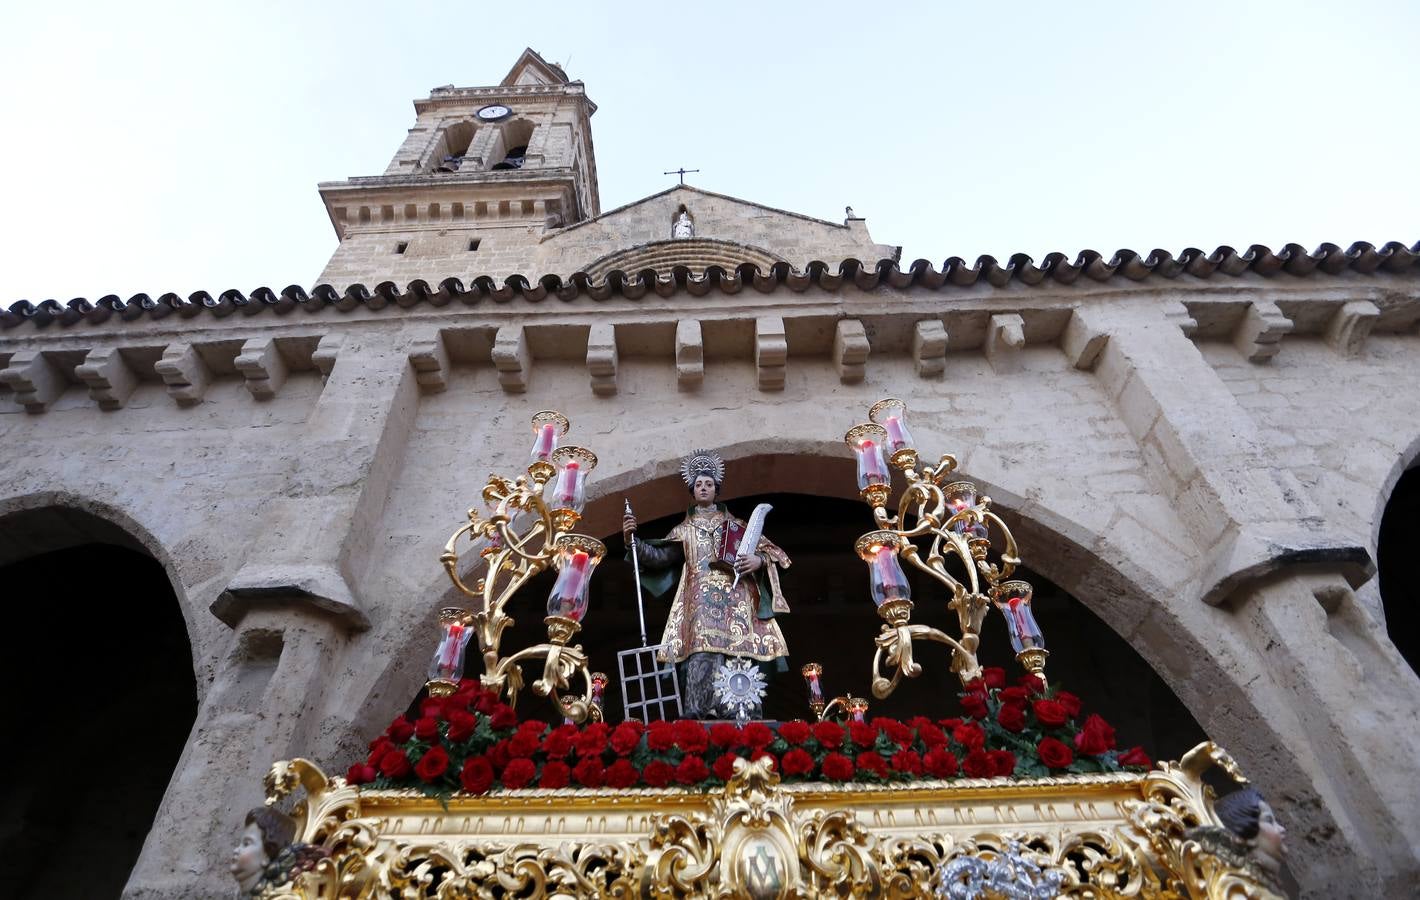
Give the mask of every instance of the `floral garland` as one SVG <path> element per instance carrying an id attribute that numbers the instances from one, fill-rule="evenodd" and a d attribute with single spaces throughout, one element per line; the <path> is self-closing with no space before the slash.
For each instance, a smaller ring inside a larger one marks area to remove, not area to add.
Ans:
<path id="1" fill-rule="evenodd" d="M 401 715 L 372 743 L 369 758 L 348 768 L 347 781 L 379 788 L 418 788 L 441 798 L 460 790 L 478 796 L 496 788 L 635 787 L 709 789 L 729 780 L 735 759 L 770 757 L 784 781 L 900 783 L 926 779 L 1016 777 L 1147 769 L 1153 764 L 1141 747 L 1118 752 L 1113 728 L 1098 715 L 1081 716 L 1080 698 L 1028 676 L 1008 687 L 1004 669 L 988 668 L 960 694 L 963 717 L 936 721 L 920 716 L 905 722 L 881 717 L 858 722 L 712 724 L 691 720 L 551 726 L 535 719 L 519 722 L 513 710 L 471 678 L 449 697 L 424 699 L 415 722 Z"/>

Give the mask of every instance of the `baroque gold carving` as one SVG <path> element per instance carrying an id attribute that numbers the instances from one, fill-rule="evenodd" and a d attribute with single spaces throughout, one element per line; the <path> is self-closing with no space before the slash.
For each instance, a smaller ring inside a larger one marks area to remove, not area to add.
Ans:
<path id="1" fill-rule="evenodd" d="M 523 897 L 770 898 L 850 897 L 901 898 L 930 896 L 939 888 L 945 866 L 964 857 L 996 862 L 1008 851 L 1060 879 L 1061 896 L 1110 900 L 1118 898 L 1216 900 L 1281 896 L 1249 860 L 1206 837 L 1220 823 L 1201 775 L 1214 765 L 1243 781 L 1227 752 L 1210 743 L 1143 775 L 1064 776 L 1018 781 L 977 779 L 904 785 L 780 784 L 768 761 L 740 762 L 725 789 L 710 795 L 674 790 L 531 790 L 449 799 L 447 806 L 411 791 L 362 791 L 300 759 L 275 764 L 267 778 L 268 804 L 305 792 L 294 806 L 298 841 L 317 844 L 330 853 L 311 870 L 262 895 L 267 900 L 329 900 L 397 897 L 403 900 Z"/>

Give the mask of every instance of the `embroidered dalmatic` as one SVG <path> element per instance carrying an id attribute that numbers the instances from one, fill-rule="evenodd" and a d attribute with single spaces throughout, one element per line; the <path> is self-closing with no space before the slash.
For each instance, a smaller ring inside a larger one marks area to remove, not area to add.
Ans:
<path id="1" fill-rule="evenodd" d="M 692 507 L 686 520 L 672 530 L 664 540 L 638 542 L 645 586 L 655 596 L 667 591 L 675 564 L 682 565 L 662 641 L 664 662 L 683 662 L 693 653 L 715 653 L 772 662 L 788 656 L 787 646 L 774 614 L 790 612 L 779 583 L 779 569 L 789 567 L 789 560 L 782 550 L 762 537 L 756 551 L 767 561 L 758 571 L 742 577 L 732 590 L 734 573 L 710 567 L 716 561 L 733 561 L 746 525 L 720 505 L 710 508 Z M 662 570 L 659 577 L 647 571 Z"/>

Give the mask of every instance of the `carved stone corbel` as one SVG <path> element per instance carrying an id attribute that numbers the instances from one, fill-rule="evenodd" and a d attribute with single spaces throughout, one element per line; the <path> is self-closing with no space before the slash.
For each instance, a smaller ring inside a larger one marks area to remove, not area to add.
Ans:
<path id="1" fill-rule="evenodd" d="M 681 391 L 695 390 L 703 384 L 704 371 L 704 351 L 701 324 L 696 320 L 681 320 L 677 322 L 675 340 L 675 356 L 678 386 Z"/>
<path id="2" fill-rule="evenodd" d="M 254 398 L 260 401 L 271 400 L 284 383 L 288 374 L 288 367 L 277 346 L 274 338 L 251 338 L 244 343 L 239 354 L 234 361 L 234 366 L 245 378 L 247 388 Z"/>
<path id="3" fill-rule="evenodd" d="M 832 352 L 834 364 L 842 383 L 857 383 L 864 379 L 866 372 L 866 365 L 870 352 L 870 344 L 862 322 L 856 319 L 840 319 L 836 325 Z"/>
<path id="4" fill-rule="evenodd" d="M 439 332 L 429 339 L 416 342 L 411 347 L 409 354 L 409 361 L 416 374 L 415 377 L 421 393 L 430 394 L 446 391 L 451 367 L 443 332 Z"/>
<path id="5" fill-rule="evenodd" d="M 1234 345 L 1251 363 L 1266 363 L 1279 352 L 1282 337 L 1293 330 L 1293 324 L 1273 301 L 1267 300 L 1254 300 L 1249 306 L 1233 334 Z"/>
<path id="6" fill-rule="evenodd" d="M 110 347 L 91 350 L 75 371 L 76 376 L 88 386 L 91 398 L 104 410 L 116 410 L 122 408 L 138 381 L 136 374 L 122 357 L 117 348 Z"/>
<path id="7" fill-rule="evenodd" d="M 212 380 L 211 372 L 192 344 L 178 343 L 166 346 L 161 358 L 155 365 L 155 369 L 167 386 L 167 392 L 179 406 L 188 407 L 200 403 Z"/>
<path id="8" fill-rule="evenodd" d="M 936 319 L 918 321 L 914 328 L 911 347 L 916 373 L 921 377 L 937 377 L 945 372 L 945 359 L 948 334 L 942 322 Z"/>
<path id="9" fill-rule="evenodd" d="M 27 412 L 35 414 L 44 412 L 62 393 L 67 383 L 65 376 L 45 355 L 42 350 L 18 350 L 12 355 L 6 368 L 0 372 L 0 381 L 9 386 L 15 393 L 15 401 L 26 408 Z"/>
<path id="10" fill-rule="evenodd" d="M 524 393 L 528 386 L 532 361 L 527 342 L 525 328 L 520 325 L 504 325 L 497 330 L 491 357 L 499 374 L 499 381 L 505 391 L 511 393 Z"/>
<path id="11" fill-rule="evenodd" d="M 994 371 L 998 374 L 1010 373 L 1020 371 L 1022 366 L 1021 357 L 1025 342 L 1023 317 L 1018 314 L 999 314 L 990 317 L 985 340 L 984 350 L 986 358 Z"/>
<path id="12" fill-rule="evenodd" d="M 758 385 L 761 391 L 775 391 L 784 389 L 786 376 L 787 343 L 783 318 L 776 316 L 765 316 L 756 318 L 755 357 Z"/>
<path id="13" fill-rule="evenodd" d="M 1344 357 L 1355 357 L 1360 353 L 1380 314 L 1379 308 L 1372 301 L 1361 300 L 1344 303 L 1332 317 L 1326 329 L 1325 338 L 1327 343 L 1335 352 Z"/>
<path id="14" fill-rule="evenodd" d="M 598 323 L 592 325 L 589 333 L 586 359 L 592 392 L 598 396 L 611 396 L 616 394 L 618 389 L 617 377 L 618 363 L 618 355 L 614 325 L 610 323 Z"/>

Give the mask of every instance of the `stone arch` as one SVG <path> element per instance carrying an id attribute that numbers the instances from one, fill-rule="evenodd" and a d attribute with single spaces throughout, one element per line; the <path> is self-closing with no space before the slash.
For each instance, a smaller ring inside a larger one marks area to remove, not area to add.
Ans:
<path id="1" fill-rule="evenodd" d="M 1416 632 L 1420 622 L 1413 601 L 1420 588 L 1420 564 L 1414 559 L 1414 549 L 1420 538 L 1420 445 L 1418 437 L 1397 460 L 1388 473 L 1377 498 L 1377 506 L 1372 522 L 1371 544 L 1377 567 L 1374 589 L 1384 617 L 1384 629 L 1391 642 L 1413 671 L 1420 672 L 1420 638 Z"/>
<path id="2" fill-rule="evenodd" d="M 0 583 L 11 598 L 7 650 L 22 642 L 36 650 L 4 653 L 0 666 L 7 684 L 28 678 L 34 687 L 8 692 L 3 703 L 5 717 L 41 740 L 22 742 L 14 747 L 15 767 L 62 773 L 82 770 L 98 776 L 68 786 L 63 804 L 53 803 L 54 783 L 41 780 L 17 783 L 0 819 L 0 849 L 27 862 L 0 880 L 0 893 L 17 897 L 117 896 L 146 848 L 191 735 L 198 709 L 195 644 L 171 558 L 152 533 L 114 506 L 56 491 L 0 499 Z M 63 854 L 75 845 L 87 847 L 83 869 L 65 868 Z"/>

